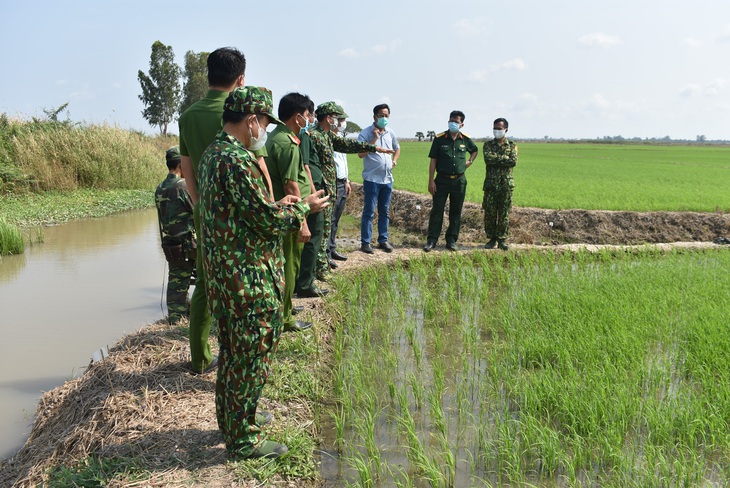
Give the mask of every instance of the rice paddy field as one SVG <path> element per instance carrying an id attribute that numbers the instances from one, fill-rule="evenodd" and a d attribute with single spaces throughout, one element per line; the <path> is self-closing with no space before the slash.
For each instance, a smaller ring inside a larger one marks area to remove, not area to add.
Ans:
<path id="1" fill-rule="evenodd" d="M 335 396 L 323 448 L 337 453 L 346 486 L 453 487 L 479 486 L 724 487 L 730 484 L 730 342 L 726 307 L 730 296 L 730 255 L 726 249 L 663 252 L 648 248 L 573 253 L 556 251 L 496 252 L 485 251 L 414 259 L 387 267 L 373 267 L 336 279 L 334 296 L 325 304 L 339 322 L 333 340 L 332 390 Z"/>
<path id="2" fill-rule="evenodd" d="M 513 204 L 517 206 L 559 209 L 650 211 L 695 211 L 699 212 L 730 211 L 730 193 L 727 188 L 730 177 L 730 146 L 703 145 L 582 144 L 519 142 L 519 162 L 514 172 L 515 184 Z M 427 194 L 430 142 L 407 142 L 401 142 L 401 156 L 394 172 L 394 188 Z M 475 162 L 467 171 L 467 201 L 481 202 L 485 170 L 481 148 L 484 142 L 476 142 L 481 152 Z M 349 155 L 350 179 L 361 183 L 362 161 L 356 155 Z"/>

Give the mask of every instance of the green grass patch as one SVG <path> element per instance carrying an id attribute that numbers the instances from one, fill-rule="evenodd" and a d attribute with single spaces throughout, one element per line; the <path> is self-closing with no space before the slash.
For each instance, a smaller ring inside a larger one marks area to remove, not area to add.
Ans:
<path id="1" fill-rule="evenodd" d="M 337 281 L 336 292 L 327 307 L 345 311 L 333 342 L 332 390 L 337 403 L 330 413 L 346 479 L 363 484 L 451 486 L 489 486 L 493 484 L 596 486 L 727 486 L 730 474 L 726 461 L 730 448 L 730 337 L 727 333 L 726 298 L 730 292 L 730 255 L 723 250 L 659 252 L 649 248 L 639 251 L 493 253 L 489 252 L 443 256 L 441 261 L 425 258 L 387 268 L 371 268 Z"/>
<path id="2" fill-rule="evenodd" d="M 0 218 L 0 256 L 15 254 L 21 254 L 24 249 L 24 240 L 19 228 L 15 225 L 7 222 L 4 218 Z"/>
<path id="3" fill-rule="evenodd" d="M 85 189 L 68 192 L 54 192 L 11 194 L 0 195 L 0 206 L 3 210 L 3 216 L 8 222 L 20 227 L 28 227 L 59 223 L 82 218 L 99 217 L 105 216 L 128 210 L 147 208 L 154 205 L 154 190 L 101 190 Z"/>
<path id="4" fill-rule="evenodd" d="M 730 212 L 730 196 L 726 182 L 730 180 L 730 147 L 724 146 L 643 145 L 543 143 L 519 143 L 519 162 L 514 171 L 515 185 L 513 204 L 519 206 L 559 209 L 577 208 L 593 210 Z M 394 172 L 394 188 L 427 194 L 430 142 L 402 142 L 399 163 Z M 467 201 L 482 202 L 485 168 L 481 151 L 484 142 L 477 142 L 480 153 L 472 167 L 467 170 Z M 355 155 L 348 155 L 350 178 L 361 183 L 362 161 Z"/>
<path id="5" fill-rule="evenodd" d="M 125 486 L 131 483 L 149 478 L 150 473 L 140 467 L 134 459 L 128 458 L 99 458 L 95 456 L 90 456 L 76 465 L 69 467 L 63 466 L 51 469 L 48 474 L 48 486 L 55 487 L 73 487 L 100 488 L 108 486 L 112 483 L 116 486 Z"/>

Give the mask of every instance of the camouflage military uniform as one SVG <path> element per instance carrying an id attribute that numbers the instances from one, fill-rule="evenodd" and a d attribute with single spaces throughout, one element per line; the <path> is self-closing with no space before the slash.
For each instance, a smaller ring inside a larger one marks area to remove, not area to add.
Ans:
<path id="1" fill-rule="evenodd" d="M 303 201 L 284 208 L 270 201 L 266 183 L 254 156 L 233 136 L 221 130 L 203 155 L 198 174 L 201 208 L 201 225 L 203 249 L 203 265 L 207 280 L 209 302 L 212 316 L 217 320 L 219 331 L 219 365 L 216 388 L 216 408 L 218 424 L 228 450 L 243 457 L 250 455 L 264 439 L 263 431 L 255 424 L 256 407 L 269 371 L 270 362 L 282 329 L 281 310 L 284 285 L 282 242 L 284 235 L 298 230 L 309 209 Z"/>
<path id="2" fill-rule="evenodd" d="M 486 168 L 486 175 L 483 187 L 484 195 L 482 206 L 484 210 L 484 228 L 488 239 L 506 240 L 509 232 L 509 214 L 511 207 L 511 198 L 514 186 L 512 168 L 517 164 L 518 156 L 518 148 L 513 141 L 507 139 L 501 144 L 495 139 L 484 142 L 483 151 Z"/>
<path id="3" fill-rule="evenodd" d="M 187 297 L 192 275 L 196 265 L 196 240 L 193 221 L 193 204 L 186 185 L 185 180 L 174 174 L 168 174 L 167 178 L 156 188 L 155 197 L 162 245 L 169 267 L 167 294 L 168 321 L 172 323 L 176 322 L 182 317 L 188 315 L 187 308 Z"/>
<path id="4" fill-rule="evenodd" d="M 333 202 L 336 197 L 336 183 L 337 177 L 334 151 L 345 153 L 376 152 L 376 146 L 368 143 L 347 139 L 331 131 L 325 131 L 318 125 L 309 133 L 312 147 L 318 157 L 311 163 L 318 166 L 322 174 L 322 185 L 315 184 L 316 189 L 325 189 L 325 195 L 330 195 Z M 316 255 L 316 276 L 327 273 L 329 269 L 328 259 L 326 249 L 330 233 L 333 207 L 329 206 L 324 209 L 324 224 L 322 240 Z M 338 115 L 340 112 L 323 112 Z M 319 107 L 327 106 L 323 104 Z"/>

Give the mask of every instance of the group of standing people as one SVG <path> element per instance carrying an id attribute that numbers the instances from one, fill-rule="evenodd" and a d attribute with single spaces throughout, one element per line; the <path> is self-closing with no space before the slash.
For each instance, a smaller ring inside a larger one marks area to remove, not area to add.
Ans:
<path id="1" fill-rule="evenodd" d="M 401 149 L 394 132 L 389 128 L 390 108 L 386 103 L 373 108 L 373 124 L 363 129 L 356 141 L 343 136 L 347 115 L 342 107 L 331 100 L 316 106 L 308 96 L 296 92 L 282 96 L 275 116 L 271 91 L 263 87 L 244 86 L 246 58 L 235 48 L 219 48 L 207 58 L 209 89 L 205 97 L 188 108 L 179 119 L 180 145 L 166 151 L 168 176 L 155 191 L 163 250 L 169 265 L 168 319 L 171 323 L 188 314 L 185 302 L 191 278 L 196 282 L 189 306 L 190 371 L 199 375 L 217 370 L 215 402 L 218 425 L 230 454 L 236 458 L 277 457 L 288 451 L 285 445 L 266 439 L 262 427 L 273 419 L 271 414 L 256 409 L 281 332 L 306 330 L 313 324 L 296 319 L 291 298 L 322 297 L 328 292 L 313 283 L 348 257 L 337 251 L 335 238 L 345 202 L 351 191 L 345 154 L 354 153 L 363 159 L 364 202 L 361 220 L 361 252 L 372 254 L 374 246 L 387 253 L 393 250 L 388 238 L 389 209 L 393 185 L 392 170 L 397 164 Z M 426 251 L 433 249 L 440 233 L 446 199 L 450 199 L 449 226 L 446 232 L 447 249 L 455 250 L 466 187 L 464 172 L 475 160 L 478 151 L 469 137 L 460 132 L 465 114 L 455 110 L 450 116 L 449 131 L 436 136 L 430 151 L 429 190 L 433 198 Z M 505 193 L 512 190 L 511 169 L 517 162 L 517 147 L 505 138 L 507 120 L 495 120 L 495 139 L 483 146 L 488 175 L 484 187 L 485 229 L 489 219 L 488 246 L 506 249 Z M 213 355 L 208 341 L 212 319 L 218 324 L 219 354 Z M 378 212 L 376 242 L 372 242 L 375 208 Z"/>

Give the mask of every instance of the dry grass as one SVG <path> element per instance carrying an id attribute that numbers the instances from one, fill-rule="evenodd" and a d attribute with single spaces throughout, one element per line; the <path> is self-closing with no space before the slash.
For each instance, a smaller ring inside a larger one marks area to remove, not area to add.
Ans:
<path id="1" fill-rule="evenodd" d="M 235 465 L 230 464 L 216 422 L 214 401 L 215 373 L 199 376 L 191 375 L 186 367 L 189 363 L 188 340 L 180 328 L 157 322 L 123 338 L 110 352 L 108 359 L 89 365 L 85 374 L 43 395 L 39 403 L 31 436 L 24 447 L 14 457 L 0 464 L 0 486 L 36 486 L 48 480 L 48 469 L 58 466 L 73 466 L 93 455 L 103 458 L 134 458 L 139 468 L 145 471 L 143 486 L 232 486 L 261 486 L 259 481 L 241 482 L 235 472 Z M 260 407 L 275 414 L 271 429 L 274 433 L 287 424 L 309 425 L 314 435 L 313 414 L 309 405 L 293 403 L 281 404 L 264 398 Z M 275 477 L 269 481 L 281 486 L 304 486 L 312 484 L 306 481 L 287 481 Z M 122 475 L 107 486 L 133 486 L 132 481 Z"/>

